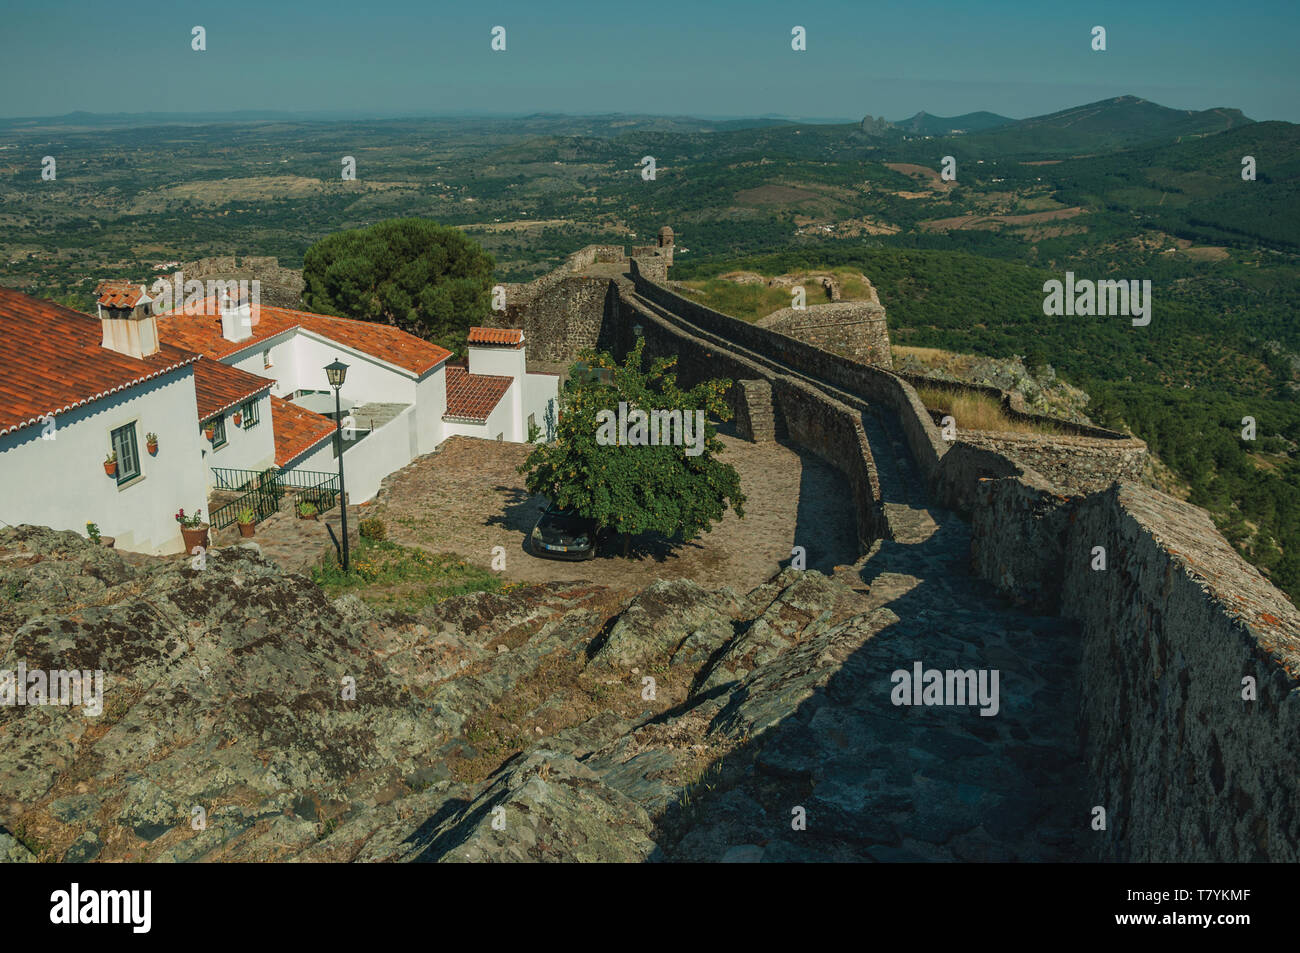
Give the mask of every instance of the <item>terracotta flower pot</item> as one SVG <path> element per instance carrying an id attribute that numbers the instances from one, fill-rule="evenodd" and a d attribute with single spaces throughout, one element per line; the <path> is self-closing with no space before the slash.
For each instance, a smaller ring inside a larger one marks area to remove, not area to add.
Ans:
<path id="1" fill-rule="evenodd" d="M 156 455 L 158 450 L 158 445 L 156 442 L 147 443 L 147 449 L 148 453 L 152 456 Z"/>
<path id="2" fill-rule="evenodd" d="M 241 537 L 248 538 L 254 537 L 255 533 L 255 522 L 244 523 L 240 522 L 238 525 L 240 531 Z"/>
<path id="3" fill-rule="evenodd" d="M 202 546 L 206 551 L 208 547 L 210 526 L 206 523 L 196 527 L 186 527 L 182 526 L 181 530 L 185 543 L 186 553 L 192 553 L 195 547 Z"/>
<path id="4" fill-rule="evenodd" d="M 235 427 L 239 427 L 241 423 L 242 416 L 237 413 L 232 416 L 233 423 Z"/>
<path id="5" fill-rule="evenodd" d="M 214 438 L 215 432 L 215 428 L 209 427 L 204 429 L 204 433 L 207 440 L 212 441 Z"/>
<path id="6" fill-rule="evenodd" d="M 117 466 L 116 462 L 104 462 L 104 469 L 107 476 L 114 477 L 117 471 Z"/>

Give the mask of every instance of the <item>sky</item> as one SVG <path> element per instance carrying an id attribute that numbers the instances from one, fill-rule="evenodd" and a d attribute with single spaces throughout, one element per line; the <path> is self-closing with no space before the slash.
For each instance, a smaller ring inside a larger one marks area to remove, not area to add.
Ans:
<path id="1" fill-rule="evenodd" d="M 251 109 L 359 116 L 562 113 L 861 119 L 866 114 L 898 121 L 921 110 L 944 117 L 982 109 L 1019 119 L 1127 93 L 1180 109 L 1238 107 L 1253 119 L 1300 121 L 1296 49 L 1300 40 L 1300 4 L 1293 0 L 1257 0 L 1249 3 L 1149 0 L 981 0 L 977 2 L 651 0 L 491 2 L 314 0 L 310 3 L 236 0 L 167 3 L 2 0 L 6 55 L 0 59 L 0 117 L 51 116 L 73 111 L 216 113 Z M 1107 51 L 1091 50 L 1093 26 L 1106 27 Z M 192 27 L 205 27 L 207 50 L 191 50 Z M 807 50 L 791 50 L 791 29 L 806 28 Z M 494 26 L 505 27 L 506 51 L 490 50 Z"/>

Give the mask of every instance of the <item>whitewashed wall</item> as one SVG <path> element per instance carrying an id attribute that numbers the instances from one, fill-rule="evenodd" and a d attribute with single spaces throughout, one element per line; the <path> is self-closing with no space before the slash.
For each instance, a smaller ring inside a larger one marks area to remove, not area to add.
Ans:
<path id="1" fill-rule="evenodd" d="M 548 407 L 555 403 L 555 421 L 558 425 L 558 401 L 559 379 L 557 375 L 543 374 L 527 374 L 524 380 L 524 394 L 521 418 L 523 425 L 520 440 L 527 441 L 527 419 L 530 414 L 535 416 L 535 422 L 542 432 L 541 440 L 546 438 L 546 417 Z"/>
<path id="2" fill-rule="evenodd" d="M 227 444 L 215 449 L 202 433 L 203 423 L 197 423 L 203 452 L 203 462 L 208 488 L 212 487 L 215 481 L 210 469 L 214 467 L 237 469 L 262 470 L 275 464 L 274 433 L 269 395 L 264 394 L 257 400 L 258 424 L 248 429 L 233 424 L 233 414 L 243 403 L 225 412 Z"/>
<path id="3" fill-rule="evenodd" d="M 272 379 L 278 383 L 270 392 L 279 397 L 288 397 L 295 389 L 293 382 L 298 378 L 297 355 L 293 343 L 298 331 L 291 330 L 258 343 L 246 352 L 241 352 L 222 360 L 226 364 L 259 376 Z M 271 351 L 272 367 L 265 367 L 263 351 Z"/>
<path id="4" fill-rule="evenodd" d="M 0 496 L 0 520 L 13 525 L 28 523 L 85 533 L 85 522 L 95 522 L 103 535 L 115 537 L 117 548 L 154 554 L 183 552 L 183 540 L 173 514 L 182 507 L 188 512 L 206 508 L 206 471 L 201 450 L 203 439 L 196 425 L 196 401 L 192 367 L 188 367 L 55 417 L 54 440 L 42 440 L 40 426 L 32 426 L 0 437 L 0 477 L 6 489 Z M 121 487 L 103 471 L 102 462 L 111 448 L 110 431 L 135 420 L 141 463 L 141 478 Z M 159 438 L 159 453 L 152 457 L 148 454 L 144 434 L 155 431 Z"/>
<path id="5" fill-rule="evenodd" d="M 342 393 L 355 403 L 380 402 L 414 403 L 416 399 L 415 375 L 394 368 L 376 358 L 353 351 L 332 342 L 324 341 L 306 332 L 300 330 L 293 343 L 295 355 L 293 361 L 294 389 L 330 390 L 324 367 L 337 358 L 349 366 Z"/>
<path id="6" fill-rule="evenodd" d="M 483 424 L 469 423 L 461 421 L 444 421 L 444 432 L 446 436 L 462 435 L 495 440 L 498 434 L 504 434 L 504 439 L 509 441 L 514 424 L 512 392 L 521 387 L 521 382 L 516 379 Z"/>
<path id="7" fill-rule="evenodd" d="M 446 363 L 440 365 L 419 381 L 416 386 L 416 423 L 417 443 L 413 456 L 432 452 L 445 438 L 446 432 L 442 418 L 446 411 Z"/>
<path id="8" fill-rule="evenodd" d="M 344 441 L 344 466 L 346 486 L 351 504 L 358 504 L 371 499 L 377 492 L 381 481 L 391 473 L 409 463 L 417 454 L 416 409 L 412 406 L 359 441 Z M 333 452 L 333 437 L 290 466 L 285 471 L 311 471 L 334 474 L 338 472 L 338 461 Z"/>

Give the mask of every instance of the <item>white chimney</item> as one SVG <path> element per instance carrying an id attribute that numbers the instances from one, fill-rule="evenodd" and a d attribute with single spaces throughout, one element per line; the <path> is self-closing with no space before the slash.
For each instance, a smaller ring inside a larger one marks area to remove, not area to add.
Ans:
<path id="1" fill-rule="evenodd" d="M 247 297 L 242 295 L 240 302 L 232 303 L 228 291 L 222 290 L 218 299 L 218 307 L 221 320 L 223 337 L 227 340 L 234 342 L 245 341 L 253 336 L 253 325 L 251 305 Z"/>
<path id="2" fill-rule="evenodd" d="M 141 288 L 123 293 L 109 293 L 102 295 L 97 306 L 103 332 L 102 347 L 138 359 L 148 357 L 159 352 L 159 339 L 156 321 L 152 306 L 153 302 Z"/>

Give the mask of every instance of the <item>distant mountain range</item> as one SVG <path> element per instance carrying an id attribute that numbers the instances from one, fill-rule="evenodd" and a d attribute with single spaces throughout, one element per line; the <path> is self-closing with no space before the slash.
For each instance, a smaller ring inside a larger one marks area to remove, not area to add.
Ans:
<path id="1" fill-rule="evenodd" d="M 1018 121 L 989 112 L 976 112 L 949 118 L 934 116 L 924 112 L 895 123 L 867 116 L 859 125 L 859 133 L 871 139 L 896 139 L 908 136 L 958 137 L 967 155 L 1068 155 L 1109 151 L 1208 135 L 1254 123 L 1237 108 L 1217 108 L 1198 111 L 1173 109 L 1133 96 L 1122 96 Z"/>

